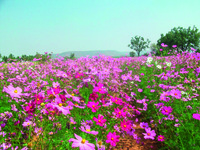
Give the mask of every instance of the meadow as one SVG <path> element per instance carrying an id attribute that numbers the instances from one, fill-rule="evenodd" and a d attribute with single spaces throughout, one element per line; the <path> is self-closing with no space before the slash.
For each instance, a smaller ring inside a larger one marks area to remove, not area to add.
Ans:
<path id="1" fill-rule="evenodd" d="M 102 56 L 89 58 L 83 58 L 63 61 L 58 59 L 42 63 L 38 62 L 14 63 L 0 64 L 0 143 L 0 149 L 40 150 L 66 150 L 77 149 L 84 150 L 104 150 L 115 149 L 119 141 L 120 135 L 130 135 L 137 143 L 142 144 L 140 141 L 141 137 L 135 134 L 135 125 L 140 117 L 140 126 L 143 130 L 143 137 L 156 142 L 159 150 L 195 150 L 200 149 L 200 108 L 199 83 L 200 79 L 199 75 L 200 71 L 200 53 L 187 53 L 177 54 L 170 56 L 163 56 L 159 57 L 151 56 L 114 58 Z"/>

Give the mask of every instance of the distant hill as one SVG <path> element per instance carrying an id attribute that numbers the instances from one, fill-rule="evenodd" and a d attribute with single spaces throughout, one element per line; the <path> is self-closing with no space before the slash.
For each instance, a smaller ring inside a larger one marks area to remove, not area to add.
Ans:
<path id="1" fill-rule="evenodd" d="M 63 57 L 66 56 L 70 57 L 70 54 L 73 53 L 74 53 L 76 58 L 85 57 L 88 55 L 91 59 L 92 56 L 99 56 L 97 55 L 102 54 L 106 56 L 118 57 L 125 56 L 129 56 L 129 54 L 131 51 L 132 50 L 128 51 L 120 52 L 116 50 L 93 50 L 89 51 L 70 51 L 61 53 L 57 56 L 58 55 L 53 53 L 52 55 L 52 59 L 59 58 L 59 56 Z M 145 53 L 147 51 L 143 51 L 142 53 L 141 51 L 141 55 Z"/>

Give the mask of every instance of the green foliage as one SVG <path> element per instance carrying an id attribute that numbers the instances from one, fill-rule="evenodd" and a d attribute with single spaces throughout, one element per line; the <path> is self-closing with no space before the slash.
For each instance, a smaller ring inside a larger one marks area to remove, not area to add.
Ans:
<path id="1" fill-rule="evenodd" d="M 135 50 L 137 53 L 139 57 L 140 53 L 140 52 L 144 50 L 149 47 L 150 46 L 148 46 L 150 42 L 148 38 L 147 41 L 144 41 L 144 38 L 140 36 L 135 36 L 135 37 L 131 39 L 131 44 L 128 45 L 129 48 L 130 46 L 130 48 Z"/>
<path id="2" fill-rule="evenodd" d="M 88 87 L 85 86 L 79 89 L 80 94 L 85 100 L 86 105 L 87 104 L 89 100 L 89 97 L 93 90 L 92 91 L 93 87 L 92 85 L 88 83 Z"/>
<path id="3" fill-rule="evenodd" d="M 76 54 L 72 53 L 71 52 L 70 57 L 66 56 L 64 58 L 65 60 L 70 59 L 74 60 L 75 59 L 75 55 Z"/>
<path id="4" fill-rule="evenodd" d="M 49 61 L 51 59 L 51 55 L 53 54 L 39 54 L 37 51 L 36 55 L 32 55 L 26 56 L 28 55 L 22 55 L 20 58 L 19 56 L 15 57 L 13 54 L 9 54 L 8 58 L 7 56 L 3 56 L 3 58 L 1 54 L 0 53 L 0 58 L 2 58 L 2 62 L 8 63 L 17 62 L 22 61 L 20 60 L 25 61 L 32 61 L 35 57 L 36 59 L 43 58 L 39 61 L 42 62 Z"/>

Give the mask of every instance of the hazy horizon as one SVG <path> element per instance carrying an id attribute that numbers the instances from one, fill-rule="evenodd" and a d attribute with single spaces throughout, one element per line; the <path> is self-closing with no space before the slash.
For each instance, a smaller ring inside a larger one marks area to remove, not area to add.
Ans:
<path id="1" fill-rule="evenodd" d="M 132 51 L 128 46 L 132 37 L 135 37 L 136 35 L 144 37 L 145 41 L 149 39 L 152 43 L 156 43 L 161 34 L 165 34 L 175 27 L 181 27 L 186 28 L 195 26 L 200 30 L 200 21 L 198 18 L 200 14 L 200 9 L 197 7 L 200 6 L 200 0 L 195 0 L 191 1 L 187 0 L 182 1 L 178 0 L 161 0 L 163 1 L 151 0 L 136 1 L 126 0 L 123 1 L 119 0 L 112 1 L 104 0 L 100 1 L 84 0 L 85 1 L 77 0 L 78 1 L 67 0 L 52 1 L 46 0 L 21 0 L 20 2 L 16 0 L 0 0 L 0 54 L 7 57 L 11 52 L 14 56 L 29 55 L 35 55 L 37 51 L 42 54 L 45 52 L 52 52 L 55 54 L 70 51 L 110 50 L 123 51 L 128 53 Z"/>

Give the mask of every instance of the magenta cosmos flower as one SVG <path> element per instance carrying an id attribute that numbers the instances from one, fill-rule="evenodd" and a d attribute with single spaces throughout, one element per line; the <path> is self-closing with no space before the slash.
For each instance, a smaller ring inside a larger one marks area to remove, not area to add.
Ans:
<path id="1" fill-rule="evenodd" d="M 159 135 L 157 138 L 159 139 L 157 140 L 163 142 L 165 139 L 166 138 L 162 135 Z"/>
<path id="2" fill-rule="evenodd" d="M 120 126 L 121 124 L 121 129 L 125 131 L 130 131 L 131 129 L 131 122 L 129 121 L 126 122 L 124 119 L 123 122 L 121 122 Z"/>
<path id="3" fill-rule="evenodd" d="M 102 126 L 103 126 L 106 121 L 106 119 L 102 119 L 105 117 L 99 114 L 98 117 L 98 118 L 93 117 L 93 119 L 96 123 L 97 125 Z"/>
<path id="4" fill-rule="evenodd" d="M 152 130 L 151 132 L 151 128 L 145 128 L 146 133 L 141 133 L 143 134 L 145 139 L 150 139 L 154 140 L 154 138 L 156 135 L 155 130 Z"/>
<path id="5" fill-rule="evenodd" d="M 96 106 L 100 103 L 98 102 L 94 103 L 96 102 L 88 102 L 87 107 L 91 108 L 92 110 L 92 112 L 96 112 L 98 108 L 99 109 L 101 106 Z"/>
<path id="6" fill-rule="evenodd" d="M 106 89 L 102 86 L 104 85 L 100 83 L 99 82 L 97 87 L 94 87 L 93 92 L 99 92 L 101 94 L 105 94 L 106 93 Z"/>
<path id="7" fill-rule="evenodd" d="M 116 146 L 116 142 L 119 142 L 119 137 L 121 136 L 117 135 L 116 135 L 115 131 L 114 133 L 109 132 L 109 135 L 108 133 L 106 143 L 110 143 L 112 147 L 113 145 L 115 147 Z"/>
<path id="8" fill-rule="evenodd" d="M 74 142 L 72 144 L 72 148 L 79 147 L 80 149 L 81 150 L 95 150 L 95 145 L 91 143 L 87 143 L 89 142 L 85 139 L 81 139 L 83 138 L 79 136 L 74 133 L 74 134 L 77 139 L 72 138 L 68 140 L 70 141 L 68 142 Z"/>
<path id="9" fill-rule="evenodd" d="M 173 109 L 169 106 L 170 107 L 164 106 L 161 108 L 161 113 L 164 115 L 169 115 L 172 111 Z"/>
<path id="10" fill-rule="evenodd" d="M 124 112 L 122 108 L 121 110 L 118 108 L 115 109 L 114 107 L 114 114 L 115 114 L 117 118 L 124 117 L 126 116 L 126 112 Z"/>
<path id="11" fill-rule="evenodd" d="M 193 114 L 193 118 L 197 120 L 200 120 L 200 114 Z"/>

